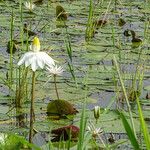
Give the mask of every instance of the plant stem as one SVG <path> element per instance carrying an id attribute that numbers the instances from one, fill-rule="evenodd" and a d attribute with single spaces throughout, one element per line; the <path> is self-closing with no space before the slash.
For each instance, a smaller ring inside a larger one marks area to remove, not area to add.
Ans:
<path id="1" fill-rule="evenodd" d="M 29 138 L 29 142 L 32 143 L 33 134 L 33 130 L 34 116 L 34 106 L 35 92 L 35 73 L 33 70 L 32 79 L 32 87 L 31 100 L 30 114 L 30 127 Z"/>
<path id="2" fill-rule="evenodd" d="M 59 100 L 59 96 L 57 88 L 56 79 L 56 75 L 54 73 L 54 79 L 55 89 L 57 97 L 58 101 Z"/>
<path id="3" fill-rule="evenodd" d="M 11 47 L 7 50 L 9 51 L 10 49 L 10 55 L 9 59 L 10 63 L 9 68 L 10 66 L 9 71 L 10 69 L 9 76 L 9 88 L 10 86 L 9 90 L 11 91 L 12 90 L 13 80 L 13 45 L 14 47 L 13 37 L 14 31 L 13 33 L 14 29 L 14 12 L 12 7 L 11 17 L 10 28 L 11 32 L 10 30 L 10 43 L 8 43 L 8 47 Z"/>
<path id="4" fill-rule="evenodd" d="M 124 85 L 121 75 L 117 61 L 114 55 L 114 59 L 112 60 L 114 60 L 114 64 L 116 68 L 119 78 L 121 84 L 122 90 L 124 94 L 127 106 L 130 118 L 130 120 L 132 127 L 135 137 L 136 137 L 136 133 L 133 119 L 131 108 L 128 98 L 125 87 L 124 86 Z"/>

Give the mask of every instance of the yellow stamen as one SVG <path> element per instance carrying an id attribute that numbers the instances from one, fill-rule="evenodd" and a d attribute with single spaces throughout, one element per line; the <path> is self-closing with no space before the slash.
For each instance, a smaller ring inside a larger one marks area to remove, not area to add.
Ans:
<path id="1" fill-rule="evenodd" d="M 40 42 L 38 37 L 34 37 L 33 42 L 33 44 L 32 44 L 34 48 L 33 51 L 35 51 L 35 52 L 40 50 Z"/>
<path id="2" fill-rule="evenodd" d="M 38 46 L 40 46 L 40 42 L 38 37 L 34 37 L 33 41 L 33 45 Z"/>

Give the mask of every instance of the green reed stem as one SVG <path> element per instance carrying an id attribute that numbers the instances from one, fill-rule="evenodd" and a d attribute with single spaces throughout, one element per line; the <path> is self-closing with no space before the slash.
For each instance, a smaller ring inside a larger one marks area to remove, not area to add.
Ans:
<path id="1" fill-rule="evenodd" d="M 67 30 L 67 26 L 66 28 L 66 36 L 67 40 L 65 40 L 66 48 L 69 59 L 68 64 L 69 70 L 75 82 L 77 88 L 77 85 L 78 87 L 75 75 L 74 66 L 73 67 L 72 53 L 73 51 L 72 50 L 71 41 Z"/>
<path id="2" fill-rule="evenodd" d="M 115 47 L 115 33 L 114 26 L 112 26 L 112 39 L 113 47 Z"/>
<path id="3" fill-rule="evenodd" d="M 34 119 L 35 115 L 34 117 L 34 106 L 35 92 L 35 73 L 33 70 L 32 79 L 32 87 L 31 100 L 30 113 L 30 127 L 29 138 L 29 142 L 32 143 L 33 133 L 33 125 L 35 117 Z"/>
<path id="4" fill-rule="evenodd" d="M 56 75 L 54 73 L 54 81 L 55 89 L 57 97 L 58 101 L 59 99 L 58 88 L 57 89 L 56 79 Z"/>
<path id="5" fill-rule="evenodd" d="M 130 105 L 127 94 L 126 89 L 125 89 L 123 81 L 121 75 L 117 61 L 114 55 L 114 59 L 112 60 L 114 60 L 114 64 L 116 68 L 119 78 L 121 84 L 122 90 L 124 94 L 127 105 L 128 110 L 129 114 L 132 127 L 133 131 L 133 132 L 136 138 L 135 126 L 134 125 L 132 113 Z"/>
<path id="6" fill-rule="evenodd" d="M 14 13 L 12 8 L 11 18 L 11 22 L 10 27 L 11 30 L 10 35 L 10 66 L 9 79 L 9 83 L 11 88 L 12 86 L 13 78 L 12 80 L 13 76 L 13 47 L 14 43 L 13 42 L 13 38 L 14 24 Z"/>
<path id="7" fill-rule="evenodd" d="M 26 80 L 27 80 L 28 68 L 25 68 L 24 72 L 23 70 L 22 73 L 22 78 L 18 78 L 20 79 L 18 86 L 16 86 L 16 107 L 20 107 L 21 108 L 22 107 L 22 103 L 27 94 L 26 94 L 25 90 Z M 21 70 L 18 71 L 21 72 Z"/>
<path id="8" fill-rule="evenodd" d="M 94 33 L 93 19 L 93 10 L 94 12 L 93 7 L 93 2 L 94 1 L 90 0 L 89 10 L 88 21 L 86 27 L 85 36 L 85 40 L 88 41 L 93 37 Z"/>
<path id="9" fill-rule="evenodd" d="M 20 69 L 16 69 L 16 76 L 18 76 L 18 79 L 16 83 L 16 99 L 15 104 L 16 102 L 16 107 L 17 107 L 21 108 L 22 106 L 22 99 L 23 99 L 25 94 L 24 89 L 25 79 L 27 75 L 27 69 L 25 69 L 25 73 L 23 70 L 23 73 L 20 67 L 18 68 Z M 22 25 L 23 21 L 22 10 L 22 0 L 20 0 L 19 3 L 20 20 L 20 33 L 19 31 L 20 35 L 21 43 L 22 44 L 20 48 L 22 49 L 23 47 L 23 29 Z M 23 74 L 21 79 L 21 73 Z"/>
<path id="10" fill-rule="evenodd" d="M 66 33 L 67 41 L 65 41 L 67 51 L 69 58 L 72 64 L 72 51 L 71 42 L 68 32 L 67 27 L 66 26 Z"/>
<path id="11" fill-rule="evenodd" d="M 20 14 L 20 21 L 23 22 L 23 15 L 22 4 L 22 0 L 20 0 L 19 8 Z"/>
<path id="12" fill-rule="evenodd" d="M 84 101 L 83 102 L 81 115 L 80 120 L 80 126 L 79 137 L 78 141 L 77 150 L 82 150 L 86 149 L 86 146 L 88 145 L 84 144 L 86 140 L 85 135 L 86 128 L 88 116 L 87 118 L 86 110 L 87 102 L 88 89 L 85 89 L 84 97 Z M 89 74 L 89 70 L 88 70 L 85 77 L 83 81 L 83 85 L 87 85 L 88 76 Z"/>
<path id="13" fill-rule="evenodd" d="M 145 122 L 142 110 L 138 97 L 136 95 L 136 100 L 138 108 L 140 122 L 143 135 L 145 143 L 147 150 L 149 150 L 150 148 L 150 139 L 149 128 L 148 128 L 146 123 Z"/>
<path id="14" fill-rule="evenodd" d="M 86 100 L 85 98 L 84 102 L 81 114 L 80 125 L 79 140 L 78 141 L 77 150 L 82 150 L 84 146 L 84 142 L 85 130 L 87 121 L 86 114 Z"/>

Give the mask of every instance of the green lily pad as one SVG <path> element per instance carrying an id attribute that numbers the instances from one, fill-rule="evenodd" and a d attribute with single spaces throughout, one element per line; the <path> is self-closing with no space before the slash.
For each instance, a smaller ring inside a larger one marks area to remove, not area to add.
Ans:
<path id="1" fill-rule="evenodd" d="M 54 100 L 50 102 L 49 103 L 47 107 L 47 114 L 50 115 L 55 115 L 53 114 L 61 116 L 69 115 L 73 115 L 77 113 L 78 112 L 76 108 L 75 107 L 74 108 L 72 104 L 65 100 Z"/>

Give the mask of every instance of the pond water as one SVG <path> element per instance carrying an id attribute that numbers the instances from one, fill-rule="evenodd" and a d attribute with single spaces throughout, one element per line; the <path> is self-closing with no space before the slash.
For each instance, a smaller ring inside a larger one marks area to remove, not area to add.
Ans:
<path id="1" fill-rule="evenodd" d="M 28 125 L 31 84 L 31 74 L 30 69 L 27 76 L 27 86 L 24 101 L 23 109 L 16 112 L 14 104 L 16 85 L 18 81 L 19 71 L 17 63 L 21 55 L 27 51 L 31 41 L 33 40 L 33 36 L 29 37 L 23 32 L 24 24 L 27 24 L 29 29 L 37 34 L 41 43 L 41 49 L 46 52 L 59 63 L 56 64 L 63 66 L 64 70 L 63 76 L 57 77 L 57 84 L 60 99 L 66 100 L 75 105 L 77 109 L 81 110 L 85 97 L 87 102 L 87 110 L 91 110 L 98 104 L 101 108 L 115 110 L 118 106 L 118 98 L 122 95 L 122 91 L 117 73 L 114 66 L 113 57 L 115 56 L 120 66 L 121 74 L 128 92 L 132 89 L 136 90 L 140 87 L 140 98 L 143 105 L 145 118 L 148 118 L 149 102 L 146 98 L 147 93 L 150 93 L 150 33 L 149 20 L 150 4 L 149 0 L 121 0 L 114 0 L 116 1 L 107 0 L 99 2 L 95 0 L 93 3 L 97 3 L 94 7 L 94 13 L 93 22 L 100 20 L 106 20 L 106 24 L 99 27 L 94 32 L 93 37 L 86 38 L 86 34 L 89 12 L 90 0 L 63 0 L 59 1 L 51 0 L 44 0 L 43 3 L 36 4 L 32 14 L 26 9 L 23 2 L 15 0 L 11 1 L 7 0 L 0 0 L 0 52 L 0 108 L 1 132 L 12 132 L 20 133 L 27 137 Z M 53 127 L 57 127 L 69 124 L 72 122 L 64 120 L 60 123 L 56 121 L 52 122 L 47 120 L 46 109 L 49 102 L 57 99 L 53 78 L 44 70 L 38 70 L 36 74 L 36 91 L 35 112 L 36 116 L 35 129 L 40 132 L 47 132 Z M 105 133 L 124 133 L 123 125 L 118 129 L 114 127 L 116 123 L 121 124 L 121 122 L 111 111 L 107 117 L 103 113 L 99 126 L 104 127 Z M 62 22 L 56 20 L 56 5 L 61 5 L 67 13 L 68 16 L 65 27 Z M 18 41 L 17 50 L 11 57 L 7 50 L 8 42 L 12 39 Z M 138 38 L 142 39 L 142 43 L 138 46 L 133 46 L 130 30 L 133 30 Z M 80 110 L 75 119 L 75 124 L 79 126 Z M 71 59 L 66 48 L 71 47 Z M 92 111 L 89 111 L 89 118 L 93 120 Z M 129 36 L 125 36 L 125 31 L 129 31 Z M 10 74 L 12 74 L 11 78 L 12 82 L 9 84 Z M 136 108 L 134 106 L 135 116 L 137 117 Z M 131 86 L 136 77 L 134 87 Z M 71 65 L 73 72 L 70 71 L 69 66 Z M 14 64 L 10 67 L 10 61 Z M 142 83 L 139 82 L 143 76 Z M 139 127 L 139 123 L 137 123 L 137 130 Z M 135 77 L 136 72 L 138 75 Z M 22 8 L 20 4 L 22 2 Z"/>

